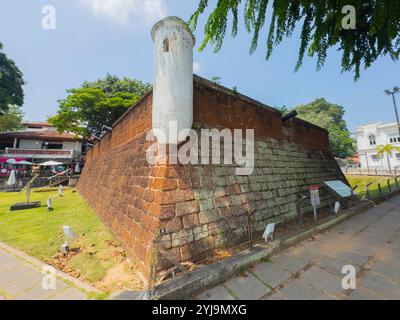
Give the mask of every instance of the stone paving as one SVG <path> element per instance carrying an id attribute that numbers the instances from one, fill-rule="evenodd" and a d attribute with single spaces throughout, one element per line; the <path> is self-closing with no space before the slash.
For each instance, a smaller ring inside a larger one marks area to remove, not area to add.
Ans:
<path id="1" fill-rule="evenodd" d="M 275 299 L 283 300 L 288 299 L 303 300 L 316 299 L 320 300 L 329 299 L 348 299 L 352 300 L 367 299 L 400 299 L 400 195 L 347 220 L 327 231 L 306 240 L 272 257 L 266 262 L 256 265 L 243 274 L 227 281 L 223 284 L 198 295 L 196 299 Z M 343 290 L 341 285 L 344 275 L 341 271 L 344 265 L 351 265 L 355 267 L 357 276 L 355 290 Z"/>
<path id="2" fill-rule="evenodd" d="M 47 273 L 42 273 L 43 267 L 50 268 L 47 265 L 29 256 L 0 242 L 0 300 L 82 300 L 87 299 L 89 292 L 98 293 L 96 289 L 59 271 L 56 271 L 55 289 L 46 289 L 42 285 L 43 280 Z"/>

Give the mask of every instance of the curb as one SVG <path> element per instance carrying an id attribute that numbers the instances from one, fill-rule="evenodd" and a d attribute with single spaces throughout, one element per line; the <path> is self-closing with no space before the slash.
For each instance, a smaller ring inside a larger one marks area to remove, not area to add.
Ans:
<path id="1" fill-rule="evenodd" d="M 0 249 L 22 260 L 27 263 L 31 264 L 31 265 L 41 271 L 43 267 L 53 267 L 39 260 L 28 255 L 23 252 L 12 247 L 4 243 L 0 242 Z M 77 279 L 63 272 L 56 269 L 56 276 L 59 278 L 72 284 L 79 289 L 83 290 L 87 293 L 102 293 L 101 291 L 80 280 Z"/>
<path id="2" fill-rule="evenodd" d="M 305 231 L 299 234 L 283 239 L 255 245 L 253 251 L 247 249 L 233 256 L 198 269 L 161 284 L 155 288 L 155 295 L 150 299 L 171 300 L 183 300 L 188 299 L 210 288 L 217 286 L 246 268 L 265 259 L 271 255 L 280 251 L 313 235 L 330 228 L 341 222 L 374 206 L 374 202 L 370 201 L 363 201 L 358 206 L 346 210 L 338 216 L 330 220 Z M 127 300 L 144 299 L 143 295 L 133 291 L 125 291 L 114 294 L 111 298 L 117 300 Z"/>

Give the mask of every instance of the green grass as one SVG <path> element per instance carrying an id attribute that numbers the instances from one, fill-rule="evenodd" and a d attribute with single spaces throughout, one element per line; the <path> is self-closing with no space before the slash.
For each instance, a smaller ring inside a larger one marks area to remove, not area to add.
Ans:
<path id="1" fill-rule="evenodd" d="M 370 195 L 371 199 L 379 196 L 378 182 L 381 184 L 382 193 L 388 192 L 387 181 L 388 177 L 376 176 L 364 176 L 350 175 L 345 176 L 352 187 L 357 186 L 356 193 L 361 196 L 365 195 L 366 191 L 366 185 L 371 182 L 373 182 L 373 184 L 369 186 Z M 390 179 L 390 184 L 393 191 L 395 187 L 394 179 Z"/>
<path id="2" fill-rule="evenodd" d="M 59 254 L 59 250 L 64 241 L 62 225 L 70 226 L 77 236 L 71 243 L 71 248 L 80 248 L 79 253 L 71 257 L 67 262 L 68 269 L 78 274 L 80 279 L 94 284 L 106 275 L 107 270 L 114 267 L 120 262 L 113 254 L 114 247 L 108 242 L 113 239 L 111 234 L 94 212 L 89 208 L 77 192 L 74 193 L 70 190 L 65 190 L 62 198 L 57 197 L 57 191 L 31 193 L 31 201 L 42 201 L 42 207 L 33 209 L 9 212 L 9 208 L 11 204 L 18 202 L 24 202 L 25 198 L 23 194 L 0 192 L 0 240 L 41 260 L 45 261 L 54 257 Z M 53 211 L 47 211 L 46 200 L 49 196 L 53 197 Z"/>

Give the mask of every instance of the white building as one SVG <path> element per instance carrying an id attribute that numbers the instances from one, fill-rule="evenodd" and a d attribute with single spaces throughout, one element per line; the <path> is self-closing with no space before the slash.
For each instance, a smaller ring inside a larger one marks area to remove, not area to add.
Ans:
<path id="1" fill-rule="evenodd" d="M 388 162 L 386 154 L 382 158 L 377 155 L 376 147 L 379 145 L 393 144 L 392 145 L 400 147 L 400 135 L 398 130 L 397 123 L 389 123 L 385 124 L 379 122 L 357 127 L 355 134 L 361 167 L 363 169 L 375 169 L 388 170 Z M 391 157 L 389 157 L 390 164 L 392 169 L 400 169 L 400 152 L 394 151 Z"/>
<path id="2" fill-rule="evenodd" d="M 73 160 L 78 158 L 85 152 L 85 147 L 82 142 L 82 138 L 69 133 L 58 133 L 55 127 L 45 122 L 22 122 L 22 130 L 9 132 L 0 132 L 0 166 L 4 164 L 10 158 L 26 160 L 31 161 L 36 163 L 41 161 L 56 160 L 65 163 L 69 163 Z"/>

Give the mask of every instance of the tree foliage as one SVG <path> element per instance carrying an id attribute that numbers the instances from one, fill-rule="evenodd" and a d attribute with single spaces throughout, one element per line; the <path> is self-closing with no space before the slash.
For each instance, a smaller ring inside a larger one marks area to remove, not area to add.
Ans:
<path id="1" fill-rule="evenodd" d="M 385 145 L 378 145 L 376 148 L 377 152 L 377 156 L 381 158 L 386 154 L 387 158 L 388 167 L 390 172 L 392 171 L 391 168 L 390 161 L 389 157 L 391 157 L 394 151 L 400 152 L 400 148 L 391 144 L 387 144 Z"/>
<path id="2" fill-rule="evenodd" d="M 360 78 L 360 67 L 369 68 L 379 56 L 388 55 L 394 60 L 398 60 L 400 53 L 400 1 L 396 0 L 239 0 L 219 0 L 213 2 L 212 12 L 209 16 L 204 29 L 205 37 L 200 48 L 201 51 L 209 43 L 214 46 L 214 52 L 220 50 L 224 40 L 230 18 L 232 19 L 232 36 L 236 36 L 238 31 L 239 13 L 243 11 L 244 23 L 246 31 L 253 34 L 250 49 L 250 54 L 256 50 L 259 38 L 266 23 L 268 5 L 271 5 L 271 20 L 266 37 L 266 60 L 270 58 L 274 47 L 280 44 L 284 37 L 291 37 L 297 25 L 301 23 L 301 41 L 298 58 L 295 69 L 298 70 L 301 66 L 306 53 L 310 56 L 317 56 L 317 69 L 322 67 L 327 57 L 328 48 L 335 47 L 342 52 L 342 71 L 354 71 L 355 79 Z M 342 21 L 346 16 L 341 10 L 348 5 L 352 5 L 356 11 L 356 29 L 347 29 L 342 28 Z M 210 0 L 200 0 L 198 7 L 190 19 L 189 23 L 192 29 L 196 29 L 199 17 L 210 5 Z M 243 10 L 238 7 L 243 3 Z"/>
<path id="3" fill-rule="evenodd" d="M 56 126 L 59 132 L 71 132 L 81 136 L 98 135 L 101 133 L 103 125 L 110 126 L 130 107 L 137 102 L 139 98 L 151 89 L 151 86 L 140 81 L 127 78 L 120 79 L 117 77 L 108 74 L 104 79 L 100 79 L 94 82 L 84 82 L 80 88 L 72 89 L 67 90 L 68 96 L 64 99 L 59 101 L 59 108 L 56 115 L 49 118 L 49 122 Z"/>
<path id="4" fill-rule="evenodd" d="M 0 115 L 4 114 L 8 110 L 11 105 L 22 106 L 24 99 L 24 95 L 22 86 L 25 84 L 23 79 L 23 75 L 22 73 L 15 64 L 13 60 L 9 59 L 5 53 L 1 52 L 3 46 L 0 42 Z"/>
<path id="5" fill-rule="evenodd" d="M 355 151 L 355 141 L 351 136 L 344 119 L 343 118 L 345 112 L 343 107 L 336 104 L 330 103 L 323 98 L 319 98 L 308 104 L 298 106 L 294 109 L 298 112 L 298 117 L 309 122 L 326 129 L 329 133 L 331 149 L 333 153 L 336 157 L 343 158 L 353 155 Z"/>
<path id="6" fill-rule="evenodd" d="M 20 129 L 23 116 L 23 113 L 20 106 L 12 105 L 7 109 L 9 110 L 5 111 L 3 115 L 0 115 L 0 132 L 9 131 L 14 131 Z"/>

